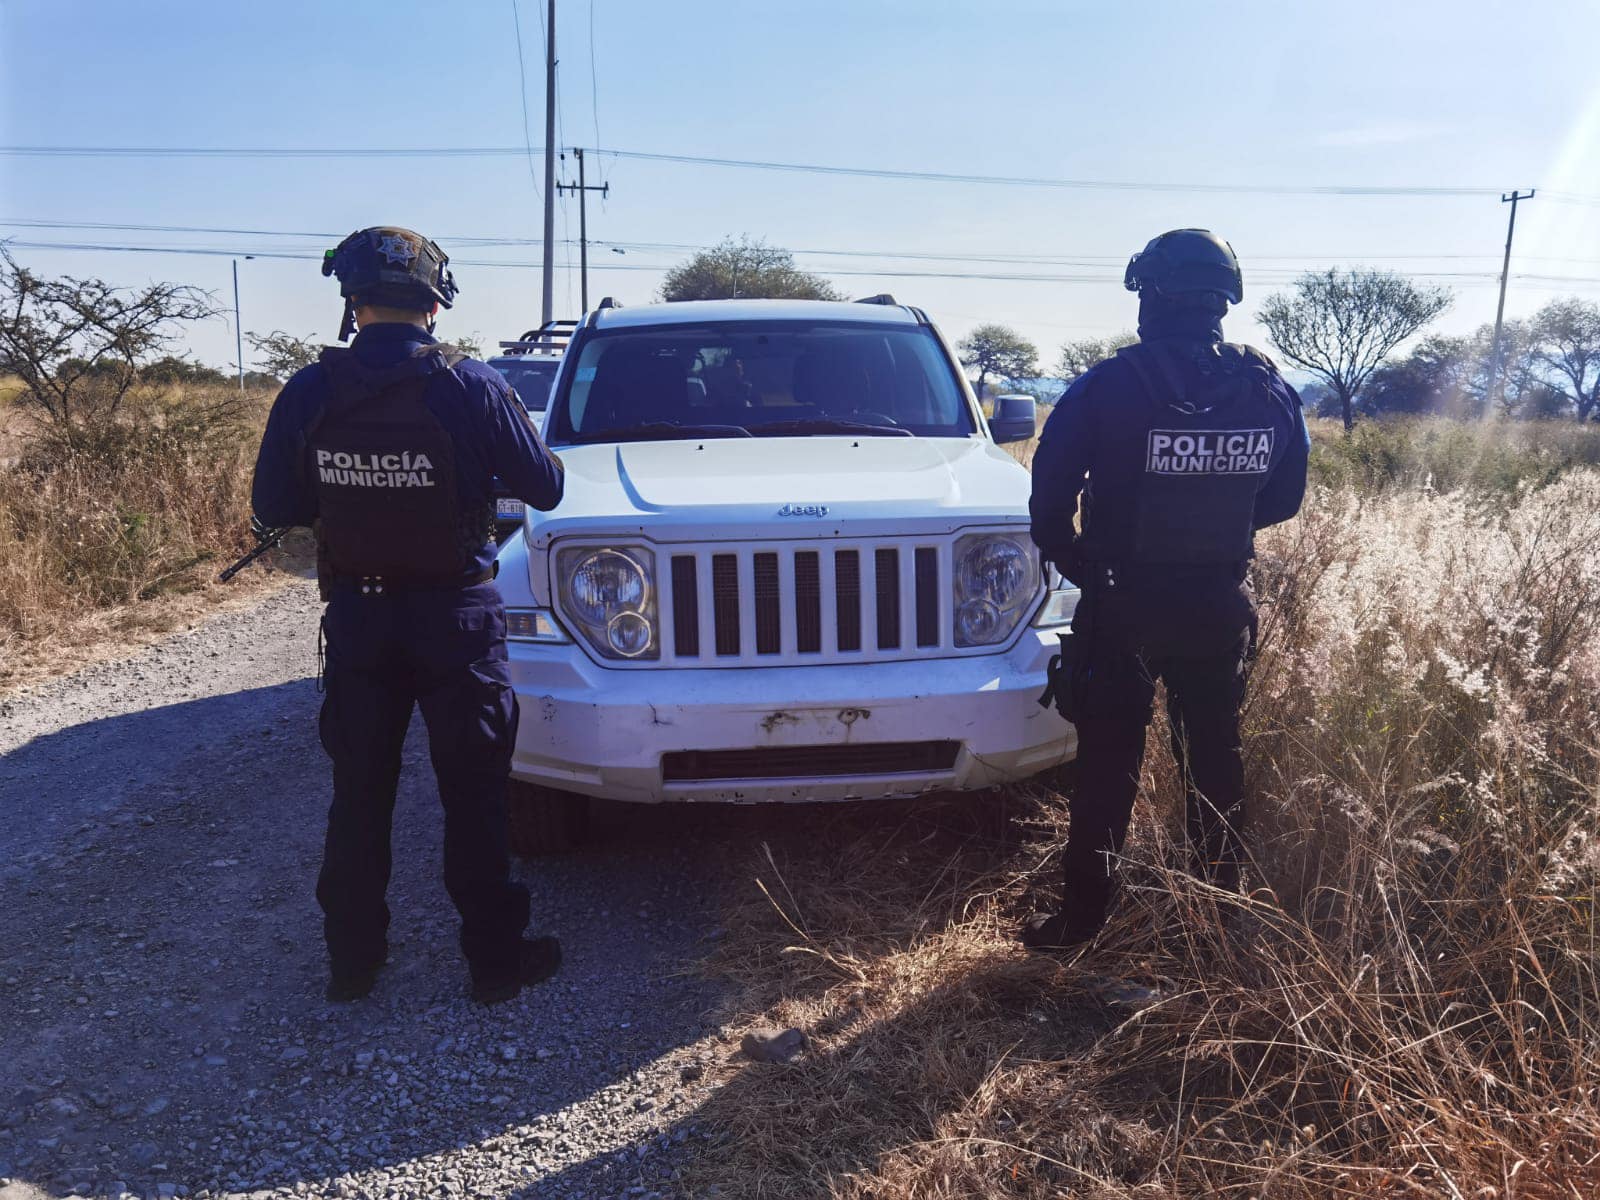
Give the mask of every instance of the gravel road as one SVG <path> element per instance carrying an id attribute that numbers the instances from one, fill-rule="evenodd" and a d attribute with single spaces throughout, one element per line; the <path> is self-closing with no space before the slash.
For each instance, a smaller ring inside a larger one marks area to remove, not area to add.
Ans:
<path id="1" fill-rule="evenodd" d="M 344 1007 L 322 1002 L 325 967 L 313 886 L 329 789 L 327 763 L 315 738 L 315 590 L 297 583 L 251 609 L 217 617 L 138 653 L 0 700 L 0 1197 L 45 1196 L 680 1196 L 676 1172 L 704 1135 L 693 1114 L 731 1042 L 714 1021 L 719 995 L 692 967 L 717 935 L 718 898 L 739 852 L 733 841 L 637 832 L 582 856 L 517 867 L 534 894 L 535 927 L 562 937 L 567 962 L 556 980 L 492 1010 L 468 1003 L 453 914 L 438 876 L 441 824 L 420 720 L 414 721 L 396 815 L 391 964 L 371 999 Z"/>

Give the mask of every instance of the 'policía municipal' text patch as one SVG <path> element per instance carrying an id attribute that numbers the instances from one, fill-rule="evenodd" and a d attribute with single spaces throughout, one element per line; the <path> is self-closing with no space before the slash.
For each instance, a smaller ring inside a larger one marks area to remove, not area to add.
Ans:
<path id="1" fill-rule="evenodd" d="M 1256 429 L 1204 431 L 1150 430 L 1148 444 L 1147 473 L 1170 475 L 1263 474 L 1269 470 L 1274 444 L 1274 429 Z"/>
<path id="2" fill-rule="evenodd" d="M 426 453 L 392 453 L 374 454 L 350 453 L 317 449 L 316 454 L 320 482 L 339 485 L 387 488 L 434 487 L 433 464 Z"/>

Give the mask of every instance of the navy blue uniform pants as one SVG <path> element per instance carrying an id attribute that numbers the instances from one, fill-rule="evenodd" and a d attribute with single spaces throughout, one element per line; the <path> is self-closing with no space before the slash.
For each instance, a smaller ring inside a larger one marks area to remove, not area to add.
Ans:
<path id="1" fill-rule="evenodd" d="M 506 790 L 519 713 L 509 682 L 503 601 L 492 582 L 468 588 L 366 594 L 346 585 L 335 589 L 323 619 L 326 641 L 325 697 L 320 720 L 321 740 L 333 763 L 333 796 L 317 896 L 324 913 L 327 947 L 335 968 L 359 969 L 384 962 L 389 912 L 385 900 L 391 865 L 390 835 L 403 743 L 414 705 L 421 708 L 444 813 L 444 881 L 461 918 L 461 945 L 474 976 L 513 970 L 530 911 L 527 889 L 510 880 L 506 828 Z"/>
<path id="2" fill-rule="evenodd" d="M 1243 853 L 1240 830 L 1245 814 L 1239 717 L 1256 626 L 1253 598 L 1232 570 L 1225 573 L 1188 572 L 1173 579 L 1136 583 L 1089 599 L 1074 626 L 1086 636 L 1090 674 L 1082 692 L 1082 713 L 1078 723 L 1078 784 L 1070 802 L 1069 840 L 1063 854 L 1067 908 L 1091 926 L 1102 920 L 1114 889 L 1111 857 L 1121 852 L 1136 795 L 1157 680 L 1165 684 L 1172 748 L 1185 792 L 1187 833 L 1194 872 L 1224 887 L 1236 886 Z"/>

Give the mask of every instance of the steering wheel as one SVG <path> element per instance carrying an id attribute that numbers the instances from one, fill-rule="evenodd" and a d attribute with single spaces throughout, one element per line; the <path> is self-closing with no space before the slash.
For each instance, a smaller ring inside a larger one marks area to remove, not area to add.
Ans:
<path id="1" fill-rule="evenodd" d="M 872 410 L 858 410 L 846 415 L 842 414 L 840 419 L 845 419 L 870 424 L 878 424 L 898 428 L 900 423 L 890 415 Z"/>

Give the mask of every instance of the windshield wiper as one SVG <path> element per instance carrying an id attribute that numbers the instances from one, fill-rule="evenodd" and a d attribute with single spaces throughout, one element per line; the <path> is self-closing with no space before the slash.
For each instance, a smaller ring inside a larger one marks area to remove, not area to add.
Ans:
<path id="1" fill-rule="evenodd" d="M 750 431 L 752 436 L 777 436 L 837 433 L 842 434 L 860 434 L 870 436 L 915 436 L 911 431 L 902 427 L 828 418 L 811 418 L 784 420 L 764 423 L 753 427 Z"/>
<path id="2" fill-rule="evenodd" d="M 682 439 L 700 437 L 725 438 L 753 436 L 744 426 L 729 424 L 682 424 L 671 421 L 656 421 L 630 427 L 574 433 L 569 440 L 572 444 Z"/>

